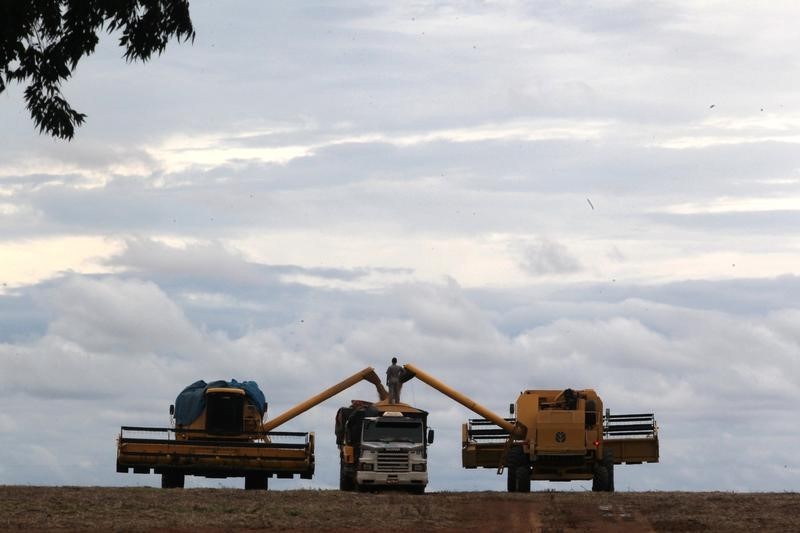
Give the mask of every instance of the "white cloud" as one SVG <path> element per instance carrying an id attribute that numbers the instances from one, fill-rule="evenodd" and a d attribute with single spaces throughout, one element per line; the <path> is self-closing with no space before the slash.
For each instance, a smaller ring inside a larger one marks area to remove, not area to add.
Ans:
<path id="1" fill-rule="evenodd" d="M 63 236 L 0 242 L 0 256 L 3 260 L 0 264 L 0 278 L 3 282 L 0 292 L 5 291 L 9 287 L 34 284 L 68 271 L 77 271 L 85 273 L 101 273 L 110 270 L 101 264 L 103 258 L 120 251 L 120 245 L 114 240 L 96 236 Z"/>
<path id="2" fill-rule="evenodd" d="M 575 257 L 571 255 L 567 247 L 562 244 L 550 240 L 545 238 L 541 238 L 536 242 L 527 246 L 523 256 L 522 264 L 526 270 L 535 276 L 548 275 L 568 274 L 580 271 L 582 267 L 580 263 Z"/>
<path id="3" fill-rule="evenodd" d="M 109 279 L 102 281 L 96 281 L 72 276 L 59 288 L 46 291 L 40 296 L 58 318 L 49 325 L 49 334 L 94 351 L 123 354 L 138 354 L 156 351 L 190 354 L 201 346 L 201 340 L 180 309 L 153 282 Z"/>

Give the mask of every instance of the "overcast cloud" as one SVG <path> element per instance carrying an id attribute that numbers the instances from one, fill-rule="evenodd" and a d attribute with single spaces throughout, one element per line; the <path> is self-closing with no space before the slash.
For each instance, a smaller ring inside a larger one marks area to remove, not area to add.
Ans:
<path id="1" fill-rule="evenodd" d="M 145 65 L 126 65 L 112 35 L 105 38 L 64 87 L 70 102 L 89 118 L 70 144 L 38 135 L 24 108 L 21 86 L 10 86 L 0 97 L 0 409 L 0 484 L 158 485 L 158 477 L 115 473 L 115 439 L 121 425 L 166 425 L 169 405 L 184 386 L 199 379 L 256 379 L 265 392 L 271 417 L 368 365 L 382 373 L 391 356 L 417 364 L 501 414 L 524 388 L 595 388 L 614 412 L 654 412 L 661 428 L 661 464 L 619 467 L 617 489 L 800 491 L 800 463 L 791 451 L 800 434 L 792 424 L 800 391 L 800 113 L 797 8 L 789 4 L 658 2 L 347 3 L 194 2 L 190 5 L 198 36 L 193 45 L 172 43 L 162 56 Z M 430 411 L 437 438 L 431 450 L 431 490 L 504 490 L 504 480 L 491 470 L 467 471 L 460 468 L 460 425 L 472 413 L 413 380 L 404 389 L 404 399 Z M 371 399 L 371 385 L 361 384 L 288 423 L 285 429 L 317 432 L 317 470 L 313 481 L 276 481 L 277 488 L 336 486 L 338 462 L 332 431 L 335 410 L 353 398 Z M 240 482 L 189 478 L 190 486 L 236 485 Z M 585 491 L 587 482 L 554 487 Z"/>

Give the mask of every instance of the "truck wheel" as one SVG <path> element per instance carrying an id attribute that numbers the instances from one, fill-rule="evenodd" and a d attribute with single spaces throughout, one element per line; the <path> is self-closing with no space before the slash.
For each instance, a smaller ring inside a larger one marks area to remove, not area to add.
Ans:
<path id="1" fill-rule="evenodd" d="M 609 480 L 608 475 L 608 471 L 605 466 L 598 464 L 595 466 L 592 486 L 592 491 L 608 491 Z"/>
<path id="2" fill-rule="evenodd" d="M 342 468 L 340 468 L 340 472 L 339 489 L 342 491 L 352 491 L 355 489 L 354 485 L 354 481 L 352 477 Z"/>
<path id="3" fill-rule="evenodd" d="M 268 486 L 268 480 L 266 476 L 262 474 L 251 474 L 245 476 L 245 490 L 267 490 Z"/>
<path id="4" fill-rule="evenodd" d="M 166 489 L 177 488 L 184 488 L 185 476 L 182 472 L 163 472 L 161 479 L 161 487 Z"/>
<path id="5" fill-rule="evenodd" d="M 421 495 L 425 493 L 425 486 L 415 486 L 410 489 L 410 493 L 417 495 Z"/>

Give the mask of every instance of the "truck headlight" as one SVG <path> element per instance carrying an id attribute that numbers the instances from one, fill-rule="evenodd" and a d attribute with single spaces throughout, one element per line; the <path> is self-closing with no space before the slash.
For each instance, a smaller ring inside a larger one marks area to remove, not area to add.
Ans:
<path id="1" fill-rule="evenodd" d="M 424 463 L 416 463 L 412 464 L 412 471 L 417 472 L 422 472 L 426 471 L 426 464 Z"/>
<path id="2" fill-rule="evenodd" d="M 363 462 L 359 464 L 359 469 L 363 471 L 373 471 L 375 466 L 371 463 L 363 463 Z"/>

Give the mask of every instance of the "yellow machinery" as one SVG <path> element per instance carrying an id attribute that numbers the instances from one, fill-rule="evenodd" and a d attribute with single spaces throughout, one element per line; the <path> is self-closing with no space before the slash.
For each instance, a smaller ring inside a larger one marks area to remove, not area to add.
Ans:
<path id="1" fill-rule="evenodd" d="M 593 480 L 593 491 L 614 491 L 614 464 L 634 464 L 658 462 L 659 454 L 658 429 L 653 414 L 611 415 L 607 409 L 604 414 L 602 401 L 594 390 L 525 390 L 511 406 L 511 419 L 499 416 L 414 366 L 406 363 L 405 369 L 417 378 L 483 417 L 469 420 L 462 427 L 462 463 L 465 468 L 496 468 L 499 474 L 507 468 L 508 492 L 529 492 L 531 480 L 565 481 L 576 480 Z"/>
<path id="2" fill-rule="evenodd" d="M 205 389 L 204 407 L 201 413 L 188 424 L 175 423 L 172 428 L 158 428 L 122 426 L 118 440 L 117 455 L 117 472 L 125 473 L 132 469 L 134 473 L 161 473 L 163 488 L 179 488 L 184 486 L 185 474 L 215 478 L 245 477 L 245 489 L 267 489 L 268 477 L 291 478 L 296 475 L 309 480 L 314 472 L 314 433 L 273 431 L 280 425 L 362 380 L 375 384 L 380 399 L 384 400 L 389 396 L 373 368 L 368 367 L 266 422 L 256 407 L 245 400 L 245 390 L 233 387 Z M 174 405 L 169 412 L 174 415 Z"/>

